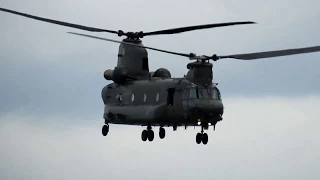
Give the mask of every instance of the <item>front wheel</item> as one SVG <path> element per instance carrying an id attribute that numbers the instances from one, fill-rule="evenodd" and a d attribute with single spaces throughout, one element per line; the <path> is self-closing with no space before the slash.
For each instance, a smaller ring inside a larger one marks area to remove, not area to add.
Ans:
<path id="1" fill-rule="evenodd" d="M 208 137 L 207 133 L 204 133 L 202 137 L 202 142 L 205 146 L 208 142 Z"/>

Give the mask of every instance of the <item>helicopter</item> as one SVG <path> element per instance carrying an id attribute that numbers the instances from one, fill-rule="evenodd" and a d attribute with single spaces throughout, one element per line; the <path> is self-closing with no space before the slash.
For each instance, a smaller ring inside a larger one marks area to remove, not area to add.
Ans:
<path id="1" fill-rule="evenodd" d="M 117 43 L 119 43 L 117 66 L 112 69 L 105 70 L 103 75 L 106 80 L 113 82 L 104 86 L 101 92 L 101 97 L 104 104 L 104 115 L 103 113 L 104 124 L 101 131 L 103 136 L 108 136 L 110 127 L 109 124 L 142 126 L 146 127 L 141 134 L 141 141 L 154 141 L 154 134 L 153 127 L 159 127 L 159 138 L 164 139 L 166 134 L 165 127 L 172 127 L 175 132 L 179 126 L 184 126 L 186 130 L 188 126 L 197 126 L 201 127 L 201 131 L 196 134 L 196 144 L 208 144 L 208 135 L 204 132 L 211 126 L 215 129 L 217 123 L 223 120 L 224 106 L 218 84 L 213 82 L 213 73 L 212 69 L 213 65 L 210 61 L 216 61 L 224 59 L 251 60 L 316 52 L 320 51 L 320 46 L 251 53 L 220 56 L 215 54 L 211 55 L 197 55 L 194 53 L 182 53 L 170 51 L 144 46 L 141 39 L 146 36 L 155 35 L 164 35 L 175 34 L 189 31 L 212 28 L 228 26 L 250 24 L 257 24 L 251 21 L 219 23 L 184 27 L 148 32 L 125 32 L 121 30 L 117 31 L 91 27 L 40 17 L 7 9 L 0 8 L 1 11 L 18 15 L 37 20 L 92 32 L 105 32 L 115 34 L 119 36 L 127 36 L 121 41 L 79 33 L 67 32 L 74 35 Z M 149 61 L 147 49 L 184 57 L 192 61 L 187 64 L 188 73 L 183 77 L 172 78 L 169 70 L 163 67 L 153 71 L 149 71 Z"/>

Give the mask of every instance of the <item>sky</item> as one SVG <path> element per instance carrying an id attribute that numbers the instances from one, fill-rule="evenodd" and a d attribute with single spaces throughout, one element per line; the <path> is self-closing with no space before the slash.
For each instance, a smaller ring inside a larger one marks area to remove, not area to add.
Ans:
<path id="1" fill-rule="evenodd" d="M 195 137 L 200 128 L 174 131 L 167 127 L 167 137 L 163 141 L 156 137 L 153 143 L 141 142 L 140 135 L 143 127 L 120 126 L 112 125 L 108 137 L 101 137 L 103 106 L 100 90 L 109 82 L 103 79 L 103 70 L 115 68 L 117 58 L 118 44 L 75 36 L 65 33 L 71 31 L 121 40 L 117 35 L 102 33 L 92 33 L 32 20 L 6 13 L 0 11 L 1 32 L 0 54 L 0 179 L 104 179 L 109 176 L 113 179 L 144 178 L 161 179 L 194 178 L 236 179 L 319 179 L 320 165 L 319 161 L 320 144 L 318 140 L 320 87 L 319 75 L 320 53 L 315 53 L 250 61 L 245 61 L 229 59 L 213 62 L 214 81 L 218 82 L 226 109 L 223 121 L 218 123 L 216 132 L 209 130 L 209 142 L 207 146 L 195 144 Z M 47 2 L 38 0 L 20 1 L 0 0 L 0 7 L 11 9 L 44 17 L 106 29 L 130 31 L 149 31 L 200 24 L 239 21 L 254 21 L 258 24 L 227 27 L 182 33 L 175 35 L 149 36 L 143 39 L 143 45 L 179 52 L 211 55 L 214 54 L 223 55 L 315 46 L 320 45 L 320 38 L 317 34 L 320 30 L 318 9 L 320 2 L 313 0 L 277 0 L 263 1 L 245 0 L 241 1 L 227 0 L 170 1 L 138 0 L 109 2 L 101 0 L 92 1 L 86 0 L 58 0 Z M 151 71 L 161 67 L 169 69 L 174 77 L 180 77 L 187 73 L 186 65 L 190 61 L 183 57 L 148 51 Z"/>

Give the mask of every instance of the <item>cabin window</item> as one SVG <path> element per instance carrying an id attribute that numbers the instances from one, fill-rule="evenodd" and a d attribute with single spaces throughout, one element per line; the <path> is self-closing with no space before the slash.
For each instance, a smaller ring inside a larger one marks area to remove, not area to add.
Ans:
<path id="1" fill-rule="evenodd" d="M 195 88 L 191 89 L 190 90 L 189 98 L 193 99 L 198 97 L 197 94 L 197 92 Z"/>
<path id="2" fill-rule="evenodd" d="M 122 100 L 122 94 L 118 94 L 116 97 L 116 98 L 120 103 Z"/>
<path id="3" fill-rule="evenodd" d="M 132 94 L 131 99 L 132 102 L 134 102 L 134 94 Z"/>
<path id="4" fill-rule="evenodd" d="M 188 90 L 184 91 L 183 98 L 184 99 L 188 99 L 189 97 L 190 92 L 191 91 Z"/>
<path id="5" fill-rule="evenodd" d="M 156 102 L 160 101 L 159 100 L 159 98 L 160 96 L 158 92 L 156 95 Z"/>
<path id="6" fill-rule="evenodd" d="M 143 101 L 146 102 L 147 98 L 147 96 L 148 95 L 144 94 L 144 98 Z"/>

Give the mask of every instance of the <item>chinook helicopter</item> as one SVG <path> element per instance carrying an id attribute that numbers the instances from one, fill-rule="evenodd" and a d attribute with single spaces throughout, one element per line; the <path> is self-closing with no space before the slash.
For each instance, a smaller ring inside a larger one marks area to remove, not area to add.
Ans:
<path id="1" fill-rule="evenodd" d="M 84 26 L 40 17 L 27 14 L 7 9 L 0 8 L 0 11 L 6 12 L 46 22 L 93 32 L 106 32 L 116 34 L 119 36 L 126 36 L 126 38 L 120 41 L 78 33 L 68 32 L 74 35 L 82 36 L 91 38 L 113 42 L 120 44 L 119 48 L 117 65 L 113 70 L 109 69 L 104 72 L 104 78 L 109 81 L 113 81 L 102 89 L 101 95 L 104 103 L 104 124 L 102 127 L 102 135 L 107 136 L 109 132 L 109 124 L 137 125 L 146 127 L 141 134 L 142 141 L 154 141 L 154 132 L 151 127 L 159 126 L 159 138 L 164 139 L 166 134 L 164 127 L 172 127 L 175 132 L 178 126 L 201 126 L 201 131 L 196 136 L 196 143 L 208 144 L 208 135 L 203 131 L 212 126 L 214 131 L 217 123 L 223 119 L 224 110 L 224 106 L 222 102 L 221 95 L 216 83 L 213 83 L 212 69 L 213 65 L 209 60 L 215 61 L 228 58 L 242 60 L 251 60 L 298 54 L 315 52 L 320 51 L 320 46 L 272 51 L 243 54 L 238 54 L 222 56 L 214 55 L 210 56 L 204 55 L 199 56 L 193 53 L 180 53 L 144 46 L 141 40 L 144 36 L 167 34 L 175 34 L 195 30 L 235 25 L 252 24 L 256 23 L 252 21 L 211 24 L 185 27 L 149 32 L 125 32 L 121 30 L 116 31 Z M 149 62 L 147 49 L 180 56 L 184 57 L 194 61 L 187 64 L 188 73 L 184 77 L 176 78 L 172 78 L 169 70 L 165 68 L 160 68 L 155 71 L 149 71 Z"/>

